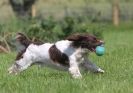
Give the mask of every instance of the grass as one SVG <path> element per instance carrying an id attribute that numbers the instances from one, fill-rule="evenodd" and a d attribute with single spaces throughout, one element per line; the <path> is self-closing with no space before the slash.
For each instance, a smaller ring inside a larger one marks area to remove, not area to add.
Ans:
<path id="1" fill-rule="evenodd" d="M 133 35 L 133 31 L 131 30 L 129 31 L 109 31 L 104 32 L 104 37 L 106 44 L 106 54 L 102 57 L 95 56 L 95 54 L 91 54 L 91 59 L 98 65 L 105 70 L 105 74 L 95 74 L 91 73 L 83 74 L 83 78 L 80 80 L 76 80 L 71 78 L 69 74 L 66 72 L 56 71 L 52 69 L 46 68 L 39 68 L 36 66 L 31 67 L 27 70 L 16 76 L 10 75 L 7 73 L 7 69 L 13 62 L 14 57 L 15 59 L 15 55 L 14 53 L 8 54 L 0 54 L 0 60 L 1 58 L 0 67 L 0 93 L 133 93 L 133 87 L 132 89 L 133 82 L 132 77 L 133 79 L 133 72 L 132 74 L 133 68 L 133 61 L 132 63 L 133 57 L 132 58 L 133 53 L 132 50 L 133 46 L 132 39 Z"/>

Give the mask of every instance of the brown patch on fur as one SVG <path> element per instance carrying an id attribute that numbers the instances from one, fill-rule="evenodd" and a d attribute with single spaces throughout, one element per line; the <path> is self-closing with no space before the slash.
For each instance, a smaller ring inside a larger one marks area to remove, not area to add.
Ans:
<path id="1" fill-rule="evenodd" d="M 51 46 L 51 48 L 49 50 L 50 57 L 53 61 L 65 66 L 69 66 L 69 59 L 67 55 L 63 53 L 58 49 L 57 49 L 55 45 Z"/>
<path id="2" fill-rule="evenodd" d="M 65 39 L 72 41 L 80 41 L 85 38 L 84 37 L 84 36 L 80 34 L 74 34 L 69 36 Z"/>
<path id="3" fill-rule="evenodd" d="M 81 42 L 83 39 L 82 35 L 78 34 L 73 34 L 75 35 L 71 35 L 66 38 L 66 40 L 73 41 L 74 41 L 72 44 L 73 47 L 78 48 L 81 46 Z"/>
<path id="4" fill-rule="evenodd" d="M 75 34 L 73 35 L 71 35 L 66 38 L 67 40 L 74 41 L 72 44 L 72 46 L 76 48 L 80 47 L 85 48 L 87 47 L 87 41 L 86 43 L 87 37 L 87 35 Z"/>
<path id="5" fill-rule="evenodd" d="M 24 57 L 23 56 L 23 55 L 26 50 L 25 48 L 24 50 L 23 50 L 17 54 L 17 55 L 15 60 L 19 60 Z"/>

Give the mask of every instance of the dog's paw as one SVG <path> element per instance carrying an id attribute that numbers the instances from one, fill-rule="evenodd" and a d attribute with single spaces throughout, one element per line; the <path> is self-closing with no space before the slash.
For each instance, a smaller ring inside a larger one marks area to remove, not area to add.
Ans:
<path id="1" fill-rule="evenodd" d="M 69 68 L 69 72 L 70 72 L 73 78 L 77 79 L 81 79 L 82 77 L 82 76 L 78 68 L 74 67 L 70 67 L 72 68 Z"/>
<path id="2" fill-rule="evenodd" d="M 100 68 L 97 70 L 97 73 L 104 73 L 105 71 Z"/>
<path id="3" fill-rule="evenodd" d="M 11 74 L 17 75 L 19 71 L 15 65 L 11 66 L 8 70 L 8 73 Z"/>
<path id="4" fill-rule="evenodd" d="M 82 75 L 80 74 L 75 74 L 71 76 L 76 79 L 81 79 L 82 77 Z"/>

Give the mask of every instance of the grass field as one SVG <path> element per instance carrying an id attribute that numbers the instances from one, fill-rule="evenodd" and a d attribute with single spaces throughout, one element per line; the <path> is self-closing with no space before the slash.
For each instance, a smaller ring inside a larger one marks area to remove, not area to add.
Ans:
<path id="1" fill-rule="evenodd" d="M 16 76 L 10 75 L 7 73 L 7 69 L 13 61 L 14 57 L 15 59 L 15 55 L 14 53 L 8 54 L 0 54 L 0 93 L 133 93 L 133 71 L 133 42 L 133 31 L 107 31 L 109 32 L 104 32 L 104 37 L 106 44 L 106 54 L 102 57 L 95 56 L 95 54 L 91 54 L 91 59 L 98 65 L 105 70 L 105 74 L 95 74 L 91 73 L 83 74 L 83 78 L 80 80 L 76 80 L 71 78 L 69 74 L 66 72 L 56 71 L 52 69 L 46 68 L 39 68 L 36 66 L 31 67 L 27 70 L 20 74 Z"/>

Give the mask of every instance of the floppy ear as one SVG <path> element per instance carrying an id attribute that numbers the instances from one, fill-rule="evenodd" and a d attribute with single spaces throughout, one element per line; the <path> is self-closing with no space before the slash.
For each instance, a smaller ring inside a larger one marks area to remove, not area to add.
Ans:
<path id="1" fill-rule="evenodd" d="M 73 34 L 75 35 L 71 35 L 66 38 L 66 40 L 75 41 L 81 41 L 85 38 L 81 35 L 79 34 Z"/>

